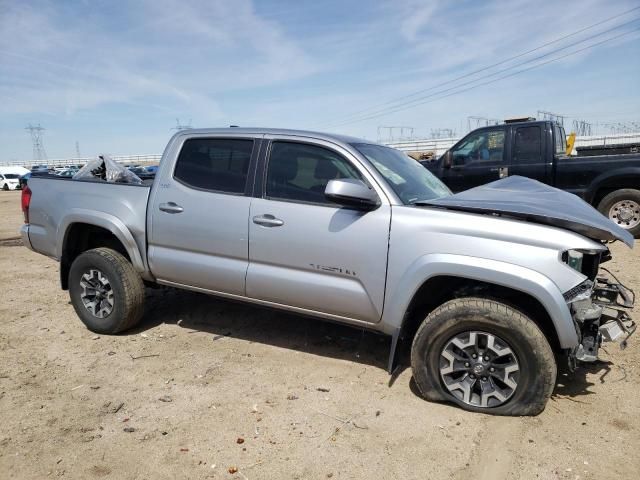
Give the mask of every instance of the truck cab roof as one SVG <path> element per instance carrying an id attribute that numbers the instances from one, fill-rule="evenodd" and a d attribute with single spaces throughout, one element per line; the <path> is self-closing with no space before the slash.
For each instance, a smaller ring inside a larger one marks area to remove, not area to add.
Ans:
<path id="1" fill-rule="evenodd" d="M 180 130 L 175 136 L 186 135 L 222 135 L 227 134 L 256 136 L 257 135 L 273 135 L 292 136 L 309 137 L 333 142 L 351 144 L 367 144 L 376 143 L 369 140 L 344 135 L 320 132 L 303 130 L 274 128 L 252 127 L 231 127 L 227 128 L 208 128 L 190 129 Z"/>

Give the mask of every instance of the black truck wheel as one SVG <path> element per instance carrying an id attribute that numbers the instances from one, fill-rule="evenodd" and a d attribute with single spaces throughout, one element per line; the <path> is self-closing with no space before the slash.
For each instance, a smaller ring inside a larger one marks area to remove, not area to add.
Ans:
<path id="1" fill-rule="evenodd" d="M 71 265 L 69 276 L 69 289 L 71 301 L 77 314 L 90 331 L 103 334 L 115 334 L 131 328 L 138 323 L 143 313 L 145 294 L 143 281 L 131 264 L 123 255 L 111 249 L 105 248 L 96 248 L 85 252 L 78 256 Z"/>
<path id="2" fill-rule="evenodd" d="M 635 237 L 640 236 L 640 190 L 630 189 L 620 189 L 610 193 L 601 200 L 597 208 L 604 215 L 621 227 L 628 230 Z"/>
<path id="3" fill-rule="evenodd" d="M 557 370 L 554 355 L 547 339 L 535 323 L 520 312 L 499 302 L 478 298 L 462 298 L 447 302 L 429 314 L 418 330 L 412 344 L 411 361 L 414 379 L 420 392 L 427 400 L 453 402 L 466 410 L 499 415 L 536 415 L 543 411 L 555 385 Z"/>

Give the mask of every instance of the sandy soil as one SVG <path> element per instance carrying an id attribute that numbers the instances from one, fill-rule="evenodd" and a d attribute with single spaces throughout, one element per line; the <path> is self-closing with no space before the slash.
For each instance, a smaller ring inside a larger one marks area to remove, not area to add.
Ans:
<path id="1" fill-rule="evenodd" d="M 389 345 L 387 338 L 341 326 L 175 290 L 151 290 L 143 325 L 122 336 L 97 336 L 85 329 L 74 313 L 66 292 L 59 290 L 57 263 L 5 239 L 14 237 L 22 220 L 17 192 L 0 193 L 0 323 L 0 478 L 232 479 L 350 479 L 363 478 L 442 479 L 578 479 L 635 478 L 640 467 L 640 403 L 637 396 L 640 383 L 640 336 L 624 351 L 608 345 L 601 364 L 580 368 L 572 377 L 562 377 L 544 413 L 535 418 L 504 418 L 468 413 L 452 406 L 428 403 L 417 397 L 407 368 L 392 383 L 384 368 Z M 631 287 L 640 287 L 638 253 L 616 244 L 611 268 Z"/>

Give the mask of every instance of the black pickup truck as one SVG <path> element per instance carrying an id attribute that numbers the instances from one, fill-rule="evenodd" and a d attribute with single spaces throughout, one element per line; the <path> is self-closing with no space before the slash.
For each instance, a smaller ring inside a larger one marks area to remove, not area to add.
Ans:
<path id="1" fill-rule="evenodd" d="M 429 170 L 441 179 L 455 193 L 511 175 L 519 175 L 531 178 L 577 195 L 634 235 L 640 237 L 640 154 L 627 154 L 592 156 L 570 156 L 566 154 L 566 137 L 563 127 L 552 121 L 517 121 L 473 130 L 436 160 L 420 162 Z"/>

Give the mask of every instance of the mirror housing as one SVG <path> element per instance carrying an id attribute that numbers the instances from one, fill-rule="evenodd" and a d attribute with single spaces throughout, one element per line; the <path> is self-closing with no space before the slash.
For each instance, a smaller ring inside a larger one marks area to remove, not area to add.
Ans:
<path id="1" fill-rule="evenodd" d="M 325 197 L 330 201 L 345 206 L 358 208 L 366 210 L 370 210 L 379 206 L 379 200 L 375 191 L 360 180 L 354 179 L 335 179 L 329 181 L 324 191 Z"/>
<path id="2" fill-rule="evenodd" d="M 451 150 L 448 150 L 443 154 L 442 159 L 442 165 L 444 169 L 448 169 L 452 167 L 453 162 L 453 158 Z"/>

